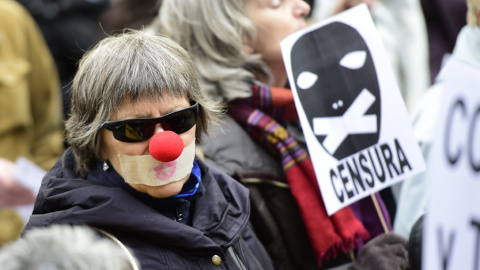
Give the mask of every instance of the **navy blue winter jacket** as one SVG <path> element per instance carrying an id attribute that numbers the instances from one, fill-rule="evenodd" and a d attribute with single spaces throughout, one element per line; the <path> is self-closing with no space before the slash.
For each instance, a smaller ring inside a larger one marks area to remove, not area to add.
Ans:
<path id="1" fill-rule="evenodd" d="M 159 213 L 122 188 L 105 186 L 85 179 L 75 173 L 76 161 L 69 148 L 44 178 L 36 201 L 33 213 L 24 231 L 37 227 L 55 224 L 84 224 L 104 230 L 113 235 L 129 248 L 140 263 L 143 270 L 156 269 L 273 269 L 272 263 L 267 253 L 249 226 L 250 207 L 248 190 L 232 178 L 199 160 L 195 160 L 200 167 L 205 193 L 191 202 L 192 210 L 190 220 L 191 226 L 180 223 Z M 214 264 L 212 258 L 220 256 L 221 261 L 218 266 Z"/>

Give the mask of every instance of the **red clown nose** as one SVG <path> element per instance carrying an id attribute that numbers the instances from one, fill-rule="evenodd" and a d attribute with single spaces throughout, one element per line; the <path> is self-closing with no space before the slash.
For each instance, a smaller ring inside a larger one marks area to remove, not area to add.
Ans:
<path id="1" fill-rule="evenodd" d="M 154 135 L 151 139 L 149 145 L 149 150 L 152 157 L 159 161 L 164 162 L 169 162 L 174 160 L 178 158 L 181 154 L 183 150 L 184 146 L 183 141 L 180 136 L 175 133 L 171 131 L 163 131 L 165 132 L 160 132 Z"/>

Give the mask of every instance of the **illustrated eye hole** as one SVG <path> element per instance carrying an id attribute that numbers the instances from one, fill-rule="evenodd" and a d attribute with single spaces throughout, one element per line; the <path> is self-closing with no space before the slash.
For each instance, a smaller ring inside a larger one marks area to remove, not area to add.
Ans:
<path id="1" fill-rule="evenodd" d="M 305 71 L 299 74 L 297 78 L 297 85 L 303 90 L 309 89 L 309 88 L 313 86 L 318 79 L 318 75 L 315 74 L 311 72 Z"/>
<path id="2" fill-rule="evenodd" d="M 358 69 L 363 67 L 365 63 L 367 55 L 365 51 L 354 51 L 347 54 L 340 60 L 339 64 L 344 67 L 351 69 Z"/>

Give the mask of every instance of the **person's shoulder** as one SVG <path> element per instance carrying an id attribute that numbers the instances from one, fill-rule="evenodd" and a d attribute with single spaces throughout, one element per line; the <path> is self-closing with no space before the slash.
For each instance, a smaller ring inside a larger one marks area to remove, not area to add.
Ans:
<path id="1" fill-rule="evenodd" d="M 0 17 L 9 18 L 10 18 L 14 19 L 14 22 L 20 22 L 20 19 L 15 19 L 16 18 L 22 18 L 19 16 L 29 16 L 28 12 L 21 4 L 16 1 L 10 0 L 0 0 Z"/>
<path id="2" fill-rule="evenodd" d="M 207 163 L 201 159 L 197 157 L 195 161 L 198 165 L 201 171 L 202 176 L 202 180 L 205 179 L 210 179 L 212 178 L 217 180 L 226 181 L 235 181 L 234 179 L 224 172 L 218 169 L 214 166 Z"/>
<path id="3" fill-rule="evenodd" d="M 92 186 L 98 186 L 99 184 L 88 180 L 76 172 L 77 164 L 71 148 L 68 148 L 43 178 L 36 200 L 42 202 L 54 196 L 58 197 L 66 195 L 70 191 Z M 77 195 L 78 199 L 82 198 L 84 193 L 80 192 Z"/>
<path id="4" fill-rule="evenodd" d="M 202 181 L 206 186 L 210 185 L 212 181 L 218 184 L 222 189 L 225 188 L 235 189 L 241 192 L 247 192 L 247 189 L 243 185 L 233 178 L 224 172 L 198 158 L 194 161 L 196 161 L 201 171 L 202 175 Z"/>
<path id="5" fill-rule="evenodd" d="M 22 5 L 16 1 L 12 0 L 0 0 L 0 10 L 2 10 L 2 12 L 13 12 L 20 11 L 24 9 Z"/>
<path id="6" fill-rule="evenodd" d="M 31 42 L 36 43 L 37 37 L 40 36 L 41 38 L 41 33 L 38 27 L 36 22 L 28 10 L 22 5 L 16 1 L 10 0 L 0 0 L 0 33 L 0 42 L 2 38 L 1 36 L 5 35 L 8 42 L 7 44 L 14 44 L 18 43 Z"/>
<path id="7" fill-rule="evenodd" d="M 70 147 L 66 149 L 62 155 L 55 163 L 52 167 L 47 173 L 48 176 L 64 177 L 65 173 L 67 178 L 76 178 L 81 177 L 75 172 L 76 170 L 76 166 L 77 166 L 75 157 L 71 148 Z"/>

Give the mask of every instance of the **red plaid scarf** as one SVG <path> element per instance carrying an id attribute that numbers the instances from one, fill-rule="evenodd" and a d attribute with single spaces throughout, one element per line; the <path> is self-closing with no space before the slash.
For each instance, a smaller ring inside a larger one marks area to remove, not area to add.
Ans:
<path id="1" fill-rule="evenodd" d="M 277 120 L 298 120 L 291 90 L 280 88 L 270 88 L 265 85 L 252 84 L 252 97 L 245 99 L 235 100 L 229 114 L 246 129 L 254 140 L 264 146 L 272 153 L 280 157 L 287 182 L 293 195 L 297 202 L 308 234 L 317 258 L 318 264 L 336 257 L 339 251 L 346 252 L 355 248 L 357 237 L 366 240 L 371 237 L 360 221 L 357 220 L 350 208 L 346 207 L 332 215 L 328 217 L 316 178 L 311 160 L 307 153 Z"/>

